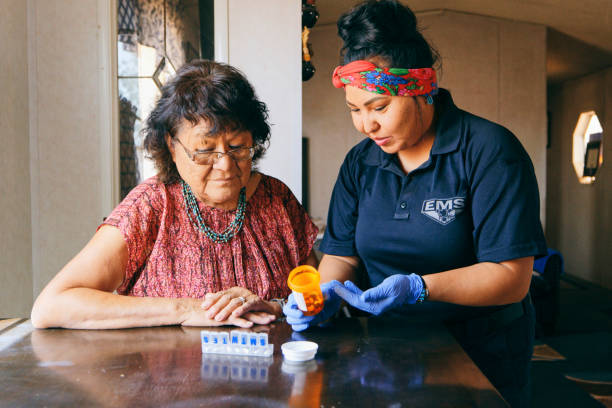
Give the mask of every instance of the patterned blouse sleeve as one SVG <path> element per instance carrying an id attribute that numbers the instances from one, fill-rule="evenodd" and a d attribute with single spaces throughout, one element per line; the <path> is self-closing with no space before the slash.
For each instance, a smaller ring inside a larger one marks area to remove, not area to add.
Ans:
<path id="1" fill-rule="evenodd" d="M 133 189 L 104 221 L 101 225 L 109 225 L 118 228 L 124 237 L 128 251 L 128 260 L 123 281 L 117 290 L 121 293 L 133 279 L 136 272 L 142 270 L 153 247 L 158 233 L 160 212 L 158 207 L 163 201 L 163 185 L 144 182 Z"/>

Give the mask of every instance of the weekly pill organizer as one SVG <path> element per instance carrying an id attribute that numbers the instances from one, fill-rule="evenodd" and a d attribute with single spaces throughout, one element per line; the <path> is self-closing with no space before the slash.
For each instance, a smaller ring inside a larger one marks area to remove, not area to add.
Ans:
<path id="1" fill-rule="evenodd" d="M 234 330 L 230 332 L 210 331 L 202 330 L 201 334 L 202 352 L 206 354 L 221 354 L 268 357 L 273 355 L 274 345 L 268 343 L 268 333 L 260 333 L 246 332 Z"/>

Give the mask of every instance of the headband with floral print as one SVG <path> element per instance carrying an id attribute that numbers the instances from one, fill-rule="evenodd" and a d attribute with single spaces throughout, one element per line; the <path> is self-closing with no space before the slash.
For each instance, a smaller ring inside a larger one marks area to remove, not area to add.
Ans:
<path id="1" fill-rule="evenodd" d="M 438 89 L 435 70 L 431 68 L 405 69 L 406 68 L 380 68 L 368 61 L 362 60 L 357 60 L 343 66 L 339 66 L 334 69 L 332 80 L 333 84 L 337 89 L 349 85 L 371 92 L 379 94 L 384 94 L 392 96 L 426 96 L 427 102 L 431 104 L 433 101 L 432 96 L 438 93 Z"/>

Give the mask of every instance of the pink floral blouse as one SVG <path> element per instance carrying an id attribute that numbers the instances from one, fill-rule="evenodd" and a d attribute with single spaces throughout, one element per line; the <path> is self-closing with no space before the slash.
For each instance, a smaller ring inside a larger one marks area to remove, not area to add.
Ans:
<path id="1" fill-rule="evenodd" d="M 215 292 L 235 286 L 245 287 L 265 299 L 285 297 L 291 292 L 286 283 L 289 272 L 307 258 L 316 239 L 317 228 L 286 185 L 272 177 L 263 175 L 254 194 L 247 202 L 246 212 L 243 226 L 239 233 L 228 243 L 213 243 L 188 218 L 180 183 L 165 185 L 155 177 L 149 178 L 133 189 L 102 223 L 117 227 L 123 235 L 127 244 L 128 260 L 124 279 L 116 292 L 126 295 L 176 298 L 183 297 L 201 298 L 208 292 Z M 209 207 L 198 201 L 204 223 L 216 231 L 223 231 L 234 218 L 236 212 Z"/>

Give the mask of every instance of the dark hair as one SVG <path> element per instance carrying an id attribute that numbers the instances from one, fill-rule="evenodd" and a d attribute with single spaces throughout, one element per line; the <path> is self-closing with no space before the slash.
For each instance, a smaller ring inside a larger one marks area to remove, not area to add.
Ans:
<path id="1" fill-rule="evenodd" d="M 160 181 L 167 184 L 178 181 L 180 177 L 165 140 L 166 134 L 174 138 L 179 127 L 184 119 L 195 125 L 204 119 L 209 125 L 211 134 L 228 131 L 245 130 L 252 134 L 255 150 L 253 161 L 256 162 L 265 152 L 270 136 L 270 127 L 267 121 L 268 113 L 266 105 L 257 99 L 253 88 L 244 75 L 237 69 L 222 63 L 206 60 L 194 60 L 182 66 L 171 80 L 163 87 L 161 96 L 148 117 L 144 130 L 144 149 L 155 163 Z"/>
<path id="2" fill-rule="evenodd" d="M 344 42 L 341 52 L 345 64 L 358 60 L 366 60 L 373 57 L 381 57 L 389 67 L 406 68 L 428 68 L 438 64 L 439 55 L 428 43 L 421 34 L 417 26 L 416 16 L 410 9 L 394 0 L 370 0 L 359 4 L 341 16 L 337 22 L 338 34 Z"/>

